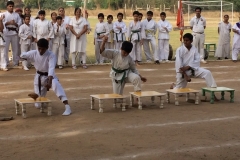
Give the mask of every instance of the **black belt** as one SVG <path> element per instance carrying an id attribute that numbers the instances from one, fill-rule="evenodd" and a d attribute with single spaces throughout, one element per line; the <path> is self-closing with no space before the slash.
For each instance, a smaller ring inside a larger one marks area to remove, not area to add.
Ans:
<path id="1" fill-rule="evenodd" d="M 119 42 L 118 37 L 118 33 L 115 33 L 117 42 Z M 123 35 L 122 31 L 120 31 L 122 40 L 123 42 Z"/>
<path id="2" fill-rule="evenodd" d="M 17 28 L 9 27 L 5 27 L 9 30 L 7 31 L 16 31 L 16 33 L 18 33 Z"/>
<path id="3" fill-rule="evenodd" d="M 194 32 L 192 33 L 200 34 L 204 34 L 204 32 Z"/>
<path id="4" fill-rule="evenodd" d="M 0 37 L 3 41 L 4 43 L 5 41 L 5 40 L 1 34 Z"/>
<path id="5" fill-rule="evenodd" d="M 38 81 L 39 95 L 41 98 L 41 85 L 42 87 L 41 82 L 41 77 L 44 76 L 48 76 L 48 72 L 43 72 L 37 71 L 38 75 L 39 73 Z"/>

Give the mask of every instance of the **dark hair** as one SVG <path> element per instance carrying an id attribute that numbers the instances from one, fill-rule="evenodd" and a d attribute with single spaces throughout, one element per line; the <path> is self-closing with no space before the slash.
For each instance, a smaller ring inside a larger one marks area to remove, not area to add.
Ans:
<path id="1" fill-rule="evenodd" d="M 74 14 L 75 16 L 77 11 L 78 10 L 82 11 L 81 10 L 78 6 L 76 9 L 75 7 Z"/>
<path id="2" fill-rule="evenodd" d="M 224 17 L 228 17 L 229 19 L 229 15 L 224 15 Z"/>
<path id="3" fill-rule="evenodd" d="M 107 19 L 112 18 L 113 20 L 113 16 L 112 15 L 108 15 L 107 18 Z"/>
<path id="4" fill-rule="evenodd" d="M 27 6 L 27 7 L 24 8 L 24 11 L 27 9 L 31 10 L 31 8 Z"/>
<path id="5" fill-rule="evenodd" d="M 29 20 L 31 16 L 27 15 L 24 15 L 23 17 L 24 21 L 28 16 Z"/>
<path id="6" fill-rule="evenodd" d="M 37 45 L 38 47 L 47 48 L 48 48 L 49 44 L 48 40 L 47 40 L 43 38 L 42 38 L 38 40 Z"/>
<path id="7" fill-rule="evenodd" d="M 188 38 L 191 42 L 193 39 L 193 35 L 190 33 L 186 33 L 183 37 L 183 39 Z"/>
<path id="8" fill-rule="evenodd" d="M 117 14 L 117 17 L 120 16 L 124 17 L 123 16 L 123 12 L 122 14 L 121 12 Z"/>
<path id="9" fill-rule="evenodd" d="M 58 19 L 62 20 L 62 17 L 61 16 L 57 16 L 56 19 L 57 21 Z"/>
<path id="10" fill-rule="evenodd" d="M 202 9 L 201 7 L 197 7 L 196 6 L 195 11 L 198 10 L 200 10 L 201 13 Z"/>
<path id="11" fill-rule="evenodd" d="M 62 7 L 60 7 L 59 6 L 58 11 L 61 9 L 66 10 Z"/>
<path id="12" fill-rule="evenodd" d="M 149 15 L 153 15 L 153 12 L 152 11 L 148 11 L 147 14 L 147 15 L 151 14 Z"/>
<path id="13" fill-rule="evenodd" d="M 161 12 L 160 15 L 161 17 L 161 15 L 166 16 L 166 13 L 165 12 Z"/>
<path id="14" fill-rule="evenodd" d="M 57 13 L 56 12 L 52 12 L 51 14 L 51 18 L 54 13 L 57 15 Z"/>
<path id="15" fill-rule="evenodd" d="M 139 12 L 139 16 L 143 16 L 143 14 Z"/>
<path id="16" fill-rule="evenodd" d="M 7 6 L 12 5 L 14 6 L 14 2 L 12 1 L 8 1 L 7 4 Z"/>
<path id="17" fill-rule="evenodd" d="M 138 11 L 134 11 L 133 13 L 133 17 L 135 14 L 139 15 L 139 12 Z"/>
<path id="18" fill-rule="evenodd" d="M 103 13 L 99 13 L 98 16 L 99 19 L 101 17 L 104 18 L 104 14 Z"/>
<path id="19" fill-rule="evenodd" d="M 45 10 L 40 10 L 38 13 L 38 15 L 45 15 L 45 13 L 46 15 Z"/>
<path id="20" fill-rule="evenodd" d="M 122 44 L 122 45 L 121 49 L 127 52 L 128 53 L 130 53 L 132 51 L 133 45 L 132 43 L 128 41 L 124 41 Z"/>

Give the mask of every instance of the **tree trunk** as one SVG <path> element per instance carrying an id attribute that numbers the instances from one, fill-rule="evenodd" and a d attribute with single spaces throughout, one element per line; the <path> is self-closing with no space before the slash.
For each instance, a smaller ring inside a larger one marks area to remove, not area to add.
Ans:
<path id="1" fill-rule="evenodd" d="M 40 0 L 38 0 L 38 5 L 39 11 L 41 9 L 40 2 Z"/>

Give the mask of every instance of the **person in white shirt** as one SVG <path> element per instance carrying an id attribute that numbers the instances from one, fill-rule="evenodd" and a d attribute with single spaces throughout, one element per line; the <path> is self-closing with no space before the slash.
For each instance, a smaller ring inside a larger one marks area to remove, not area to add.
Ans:
<path id="1" fill-rule="evenodd" d="M 122 13 L 118 13 L 117 16 L 118 21 L 117 21 L 113 24 L 114 36 L 115 45 L 115 49 L 120 50 L 122 45 L 122 42 L 126 40 L 125 33 L 127 32 L 127 28 L 125 23 L 122 21 L 123 17 L 123 14 Z"/>
<path id="2" fill-rule="evenodd" d="M 223 58 L 228 59 L 230 56 L 230 43 L 231 41 L 230 34 L 232 26 L 230 22 L 229 24 L 229 17 L 228 15 L 224 15 L 224 21 L 219 23 L 218 29 L 219 39 L 217 48 L 215 53 L 215 57 L 217 57 L 217 60 L 221 60 L 221 58 Z"/>
<path id="3" fill-rule="evenodd" d="M 24 10 L 24 14 L 25 16 L 29 16 L 30 18 L 30 24 L 33 28 L 35 19 L 32 15 L 31 17 L 31 11 L 30 7 L 25 7 Z M 37 43 L 33 42 L 32 43 L 31 49 L 34 50 L 36 49 L 36 44 Z"/>
<path id="4" fill-rule="evenodd" d="M 70 42 L 71 32 L 68 32 L 68 35 L 67 33 L 64 42 L 65 40 L 65 49 L 64 56 L 65 64 L 68 65 L 70 50 Z M 69 27 L 70 19 L 71 21 L 70 17 L 65 15 L 65 9 L 62 7 L 61 6 L 58 10 L 58 15 L 62 17 L 63 19 L 63 25 L 66 25 L 64 26 Z"/>
<path id="5" fill-rule="evenodd" d="M 200 7 L 196 7 L 195 10 L 196 14 L 197 15 L 190 20 L 190 25 L 193 32 L 193 34 L 192 32 L 194 38 L 193 39 L 193 45 L 197 48 L 199 53 L 200 53 L 201 62 L 203 63 L 207 63 L 204 59 L 205 55 L 204 50 L 205 36 L 204 31 L 206 27 L 206 20 L 201 14 L 202 9 Z"/>
<path id="6" fill-rule="evenodd" d="M 233 38 L 232 57 L 233 62 L 237 62 L 238 56 L 238 55 L 240 52 L 240 16 L 239 18 L 239 22 L 238 22 L 232 27 L 232 31 L 234 32 Z"/>
<path id="7" fill-rule="evenodd" d="M 71 109 L 68 103 L 68 100 L 65 93 L 63 88 L 59 82 L 59 81 L 55 73 L 56 57 L 52 52 L 48 50 L 48 46 L 49 44 L 48 40 L 42 38 L 38 40 L 37 45 L 38 50 L 30 50 L 32 51 L 22 53 L 21 58 L 28 60 L 31 62 L 33 62 L 36 69 L 36 72 L 34 80 L 34 92 L 40 96 L 38 97 L 45 97 L 50 88 L 54 91 L 58 98 L 62 101 L 65 106 L 65 110 L 63 114 L 61 115 L 66 116 L 67 116 L 71 114 Z M 37 108 L 41 108 L 40 104 L 36 103 L 35 104 L 36 109 Z"/>
<path id="8" fill-rule="evenodd" d="M 19 29 L 20 45 L 21 51 L 21 55 L 23 52 L 27 52 L 31 50 L 33 38 L 33 27 L 30 23 L 30 17 L 26 15 L 24 17 L 24 24 L 21 25 Z M 22 63 L 23 69 L 27 71 L 29 70 L 28 67 L 31 64 L 29 63 L 25 60 L 23 60 Z"/>
<path id="9" fill-rule="evenodd" d="M 104 57 L 101 56 L 100 51 L 100 47 L 102 40 L 106 35 L 107 37 L 109 33 L 109 29 L 107 25 L 104 21 L 104 15 L 103 13 L 99 13 L 98 15 L 98 19 L 99 21 L 96 25 L 94 34 L 94 38 L 95 52 L 96 64 L 103 64 L 104 60 Z"/>
<path id="10" fill-rule="evenodd" d="M 143 16 L 143 14 L 141 13 L 139 13 L 139 20 L 141 23 Z"/>
<path id="11" fill-rule="evenodd" d="M 105 49 L 105 44 L 107 41 L 107 37 L 104 37 L 103 41 L 100 48 L 100 52 L 103 56 L 112 60 L 112 65 L 110 73 L 110 76 L 112 80 L 113 89 L 113 93 L 122 95 L 123 94 L 123 90 L 126 83 L 132 83 L 134 87 L 134 91 L 137 92 L 141 91 L 141 81 L 146 82 L 147 80 L 146 78 L 141 76 L 135 66 L 134 62 L 129 54 L 131 51 L 133 46 L 131 42 L 125 41 L 122 43 L 121 50 Z"/>
<path id="12" fill-rule="evenodd" d="M 40 10 L 39 13 L 39 19 L 37 19 L 34 21 L 33 32 L 33 36 L 35 40 L 36 44 L 39 39 L 44 38 L 48 40 L 49 42 L 53 37 L 54 39 L 54 36 L 53 27 L 51 22 L 45 19 L 45 12 L 44 10 Z"/>
<path id="13" fill-rule="evenodd" d="M 14 6 L 14 2 L 12 1 L 8 1 L 7 4 L 7 11 L 3 13 L 5 17 L 3 21 L 4 26 L 5 26 L 3 31 L 5 43 L 5 47 L 4 52 L 7 63 L 7 65 L 9 64 L 9 60 L 8 56 L 9 48 L 10 44 L 11 44 L 13 59 L 13 63 L 14 67 L 18 67 L 19 63 L 19 42 L 18 33 L 18 29 L 22 23 L 22 20 L 17 12 L 13 12 Z"/>
<path id="14" fill-rule="evenodd" d="M 128 32 L 127 31 L 128 39 L 133 45 L 133 48 L 130 54 L 130 55 L 137 66 L 138 65 L 140 64 L 138 63 L 142 61 L 141 52 L 141 46 L 142 42 L 141 33 L 141 27 L 142 29 L 141 22 L 139 20 L 139 12 L 134 10 L 133 15 L 134 20 L 129 23 Z"/>
<path id="15" fill-rule="evenodd" d="M 152 19 L 153 15 L 153 13 L 152 11 L 148 11 L 147 14 L 147 19 L 146 19 L 141 22 L 142 24 L 142 31 L 141 31 L 143 42 L 143 47 L 147 62 L 152 62 L 154 55 L 154 59 L 156 60 L 155 57 L 157 57 L 157 48 L 155 36 L 157 29 L 157 23 Z M 153 53 L 153 57 L 150 50 L 149 42 L 151 45 L 152 51 Z"/>
<path id="16" fill-rule="evenodd" d="M 56 24 L 57 23 L 56 17 L 57 17 L 57 13 L 56 12 L 53 12 L 51 13 L 51 24 L 52 24 L 52 28 L 54 26 L 54 24 Z M 54 38 L 52 38 L 49 40 L 49 50 L 52 51 L 52 47 L 53 47 L 53 40 L 55 37 L 54 33 L 53 33 L 53 36 Z M 54 32 L 54 31 L 53 31 Z"/>
<path id="17" fill-rule="evenodd" d="M 109 31 L 108 37 L 108 41 L 106 42 L 105 47 L 107 49 L 114 49 L 114 40 L 113 42 L 114 38 L 114 34 L 113 25 L 112 20 L 113 22 L 113 16 L 112 15 L 108 15 L 107 18 L 107 23 L 106 23 L 108 27 Z"/>
<path id="18" fill-rule="evenodd" d="M 85 18 L 83 17 L 81 17 L 81 9 L 79 8 L 75 8 L 74 15 L 75 13 L 75 17 L 72 18 L 69 25 L 70 25 L 70 29 L 72 33 L 71 35 L 70 44 L 70 52 L 72 55 L 72 67 L 73 69 L 77 69 L 76 64 L 76 56 L 77 52 L 79 55 L 79 59 L 81 56 L 83 65 L 82 67 L 85 69 L 87 69 L 86 62 L 86 51 L 87 41 L 86 32 L 88 28 L 87 27 L 87 23 Z"/>
<path id="19" fill-rule="evenodd" d="M 5 17 L 4 15 L 0 13 L 0 69 L 4 71 L 8 71 L 7 64 L 4 52 L 5 45 L 5 41 L 3 37 L 3 31 L 4 29 L 3 20 Z"/>
<path id="20" fill-rule="evenodd" d="M 66 34 L 68 34 L 69 30 L 68 26 L 64 25 L 62 22 L 62 18 L 61 16 L 57 16 L 56 18 L 57 22 L 55 23 L 53 27 L 54 29 L 54 38 L 52 42 L 53 44 L 52 48 L 52 52 L 56 55 L 57 59 L 57 64 L 60 70 L 61 69 L 63 68 L 64 53 L 65 49 L 65 44 L 64 39 L 65 41 Z"/>
<path id="21" fill-rule="evenodd" d="M 169 51 L 169 37 L 170 39 L 169 33 L 172 29 L 172 25 L 166 19 L 166 14 L 165 12 L 161 12 L 160 15 L 161 20 L 157 23 L 158 27 L 158 56 L 154 58 L 156 59 L 154 60 L 159 61 L 168 61 Z M 157 63 L 159 62 L 155 62 Z"/>
<path id="22" fill-rule="evenodd" d="M 198 51 L 196 47 L 192 45 L 193 39 L 193 35 L 189 33 L 186 33 L 183 37 L 184 45 L 183 45 L 177 49 L 176 54 L 175 68 L 176 70 L 176 84 L 171 85 L 171 88 L 186 88 L 188 82 L 191 82 L 191 78 L 200 78 L 205 79 L 208 88 L 209 87 L 213 87 L 213 88 L 217 87 L 216 83 L 213 77 L 211 72 L 208 70 L 200 67 L 200 56 Z"/>

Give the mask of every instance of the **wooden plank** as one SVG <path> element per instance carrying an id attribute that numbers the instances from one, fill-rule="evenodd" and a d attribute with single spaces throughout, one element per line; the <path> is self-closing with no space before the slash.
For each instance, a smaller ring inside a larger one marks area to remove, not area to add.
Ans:
<path id="1" fill-rule="evenodd" d="M 190 88 L 181 88 L 179 89 L 170 89 L 166 90 L 167 92 L 179 94 L 177 93 L 199 93 L 199 90 L 195 90 Z"/>
<path id="2" fill-rule="evenodd" d="M 36 99 L 36 102 L 34 99 L 30 98 L 17 99 L 13 99 L 19 103 L 24 104 L 40 103 L 48 103 L 52 102 L 48 99 L 44 97 L 40 97 Z"/>
<path id="3" fill-rule="evenodd" d="M 235 90 L 230 88 L 224 87 L 218 87 L 214 88 L 207 87 L 203 88 L 201 88 L 207 91 L 221 92 L 222 91 L 235 91 Z"/>
<path id="4" fill-rule="evenodd" d="M 138 97 L 145 97 L 160 96 L 165 96 L 166 94 L 165 93 L 161 93 L 154 91 L 144 91 L 140 92 L 130 92 L 130 94 L 131 94 Z"/>
<path id="5" fill-rule="evenodd" d="M 99 99 L 121 99 L 126 98 L 121 95 L 117 94 L 99 94 L 97 95 L 89 95 L 92 97 Z"/>

